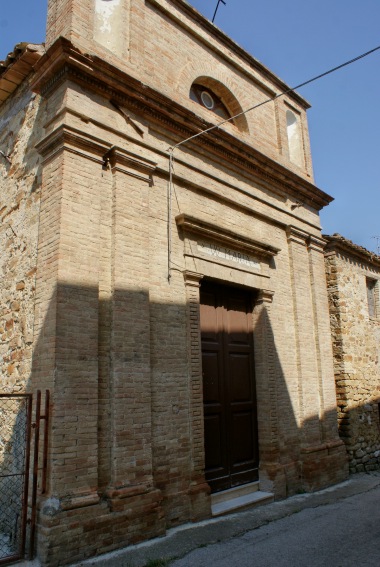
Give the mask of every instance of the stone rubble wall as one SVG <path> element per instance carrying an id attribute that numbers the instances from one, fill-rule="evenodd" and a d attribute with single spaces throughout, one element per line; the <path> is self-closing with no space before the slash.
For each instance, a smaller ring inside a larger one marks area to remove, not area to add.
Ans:
<path id="1" fill-rule="evenodd" d="M 0 297 L 0 394 L 18 394 L 28 391 L 31 371 L 33 340 L 34 311 L 40 188 L 38 155 L 34 148 L 39 136 L 38 129 L 39 98 L 30 92 L 28 81 L 23 84 L 0 108 L 0 149 L 10 160 L 0 155 L 0 272 L 1 276 Z M 22 487 L 22 477 L 8 475 L 19 474 L 23 466 L 22 458 L 25 440 L 25 416 L 19 404 L 13 398 L 13 403 L 4 397 L 0 400 L 0 531 L 16 546 L 20 519 L 20 502 Z"/>
<path id="2" fill-rule="evenodd" d="M 366 284 L 366 278 L 380 279 L 380 270 L 367 261 L 362 262 L 356 258 L 336 252 L 326 254 L 326 268 L 330 308 L 330 318 L 333 344 L 335 377 L 336 383 L 339 431 L 348 451 L 350 473 L 374 470 L 380 467 L 380 387 L 379 364 L 380 342 L 380 318 L 369 318 Z"/>
<path id="3" fill-rule="evenodd" d="M 27 80 L 10 99 L 0 109 L 0 150 L 9 157 L 10 162 L 0 155 L 0 271 L 2 284 L 0 288 L 0 392 L 24 393 L 30 376 L 33 338 L 34 303 L 40 192 L 40 183 L 38 171 L 38 155 L 34 147 L 39 137 L 36 119 L 39 108 L 39 97 L 31 94 Z"/>

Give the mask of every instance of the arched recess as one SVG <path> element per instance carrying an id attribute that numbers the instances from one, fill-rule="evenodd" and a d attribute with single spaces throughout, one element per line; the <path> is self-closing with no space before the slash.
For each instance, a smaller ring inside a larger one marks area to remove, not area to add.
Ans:
<path id="1" fill-rule="evenodd" d="M 287 132 L 289 153 L 289 157 L 290 161 L 294 163 L 300 167 L 304 166 L 303 150 L 301 129 L 300 126 L 299 119 L 295 113 L 290 110 L 286 110 L 286 118 Z"/>
<path id="2" fill-rule="evenodd" d="M 236 98 L 228 88 L 221 82 L 214 78 L 205 75 L 197 77 L 193 82 L 192 85 L 200 85 L 208 89 L 218 97 L 226 108 L 231 117 L 243 112 L 243 109 Z M 242 114 L 231 121 L 241 132 L 249 133 L 248 123 L 245 115 Z"/>

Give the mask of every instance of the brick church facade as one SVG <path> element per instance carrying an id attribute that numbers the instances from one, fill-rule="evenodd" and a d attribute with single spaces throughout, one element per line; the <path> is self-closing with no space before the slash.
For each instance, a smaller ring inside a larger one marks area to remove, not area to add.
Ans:
<path id="1" fill-rule="evenodd" d="M 22 44 L 5 63 L 0 74 L 0 159 L 3 226 L 0 235 L 2 270 L 2 391 L 51 391 L 51 413 L 46 492 L 38 499 L 37 554 L 43 565 L 60 565 L 162 535 L 168 528 L 213 516 L 213 496 L 247 484 L 280 499 L 300 491 L 311 491 L 346 479 L 348 470 L 345 445 L 338 435 L 334 374 L 324 256 L 319 213 L 332 199 L 314 185 L 306 117 L 308 103 L 294 91 L 279 97 L 289 87 L 182 0 L 49 0 L 46 47 Z M 234 119 L 199 137 L 200 132 L 238 114 Z M 256 110 L 240 114 L 256 104 Z"/>

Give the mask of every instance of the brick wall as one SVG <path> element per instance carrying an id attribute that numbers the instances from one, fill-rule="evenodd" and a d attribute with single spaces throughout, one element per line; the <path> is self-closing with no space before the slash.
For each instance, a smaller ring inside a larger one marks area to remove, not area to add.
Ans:
<path id="1" fill-rule="evenodd" d="M 172 177 L 169 173 L 169 147 L 216 121 L 215 115 L 188 99 L 191 82 L 202 77 L 235 107 L 276 95 L 285 85 L 179 0 L 122 3 L 122 17 L 129 13 L 116 56 L 107 50 L 107 36 L 93 40 L 95 16 L 88 3 L 49 1 L 48 52 L 36 65 L 32 88 L 43 97 L 43 129 L 38 133 L 40 220 L 33 242 L 37 284 L 31 304 L 35 309 L 32 388 L 50 389 L 52 402 L 47 491 L 39 500 L 38 555 L 44 565 L 57 566 L 163 534 L 167 528 L 210 516 L 210 489 L 204 478 L 203 414 L 199 317 L 199 289 L 204 279 L 251 289 L 256 302 L 253 312 L 260 461 L 260 482 L 278 498 L 303 490 L 314 490 L 346 478 L 345 449 L 338 436 L 327 297 L 319 212 L 331 199 L 312 184 L 305 112 L 308 104 L 296 95 L 269 104 L 236 126 L 231 125 L 175 149 Z M 299 112 L 304 130 L 305 166 L 299 169 L 288 160 L 285 109 L 290 106 Z M 226 258 L 209 256 L 206 247 L 222 242 L 232 253 Z M 239 255 L 249 252 L 252 262 L 239 262 Z M 54 41 L 62 33 L 67 39 Z"/>
<path id="2" fill-rule="evenodd" d="M 291 95 L 275 100 L 276 96 L 289 88 L 272 73 L 211 24 L 187 3 L 180 0 L 125 0 L 106 2 L 102 0 L 49 0 L 47 31 L 47 47 L 51 46 L 58 37 L 64 36 L 80 48 L 84 53 L 96 55 L 182 105 L 203 118 L 205 127 L 208 122 L 215 123 L 217 116 L 189 98 L 190 86 L 197 80 L 206 85 L 212 76 L 213 88 L 221 97 L 232 115 L 268 100 L 272 101 L 236 120 L 236 125 L 226 124 L 223 128 L 310 181 L 313 177 L 306 113 L 309 104 L 298 95 Z M 289 148 L 286 129 L 286 112 L 289 108 L 299 116 L 300 138 L 302 148 L 301 165 L 297 166 L 289 158 Z M 123 25 L 116 28 L 112 23 L 116 13 Z"/>

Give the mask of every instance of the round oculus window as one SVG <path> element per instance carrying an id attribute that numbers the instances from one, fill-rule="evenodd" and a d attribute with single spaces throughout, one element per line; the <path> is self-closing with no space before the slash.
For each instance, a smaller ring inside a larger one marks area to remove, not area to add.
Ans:
<path id="1" fill-rule="evenodd" d="M 214 108 L 215 104 L 214 100 L 210 93 L 206 91 L 202 91 L 201 96 L 202 104 L 203 102 L 204 106 L 210 110 L 211 110 Z"/>

